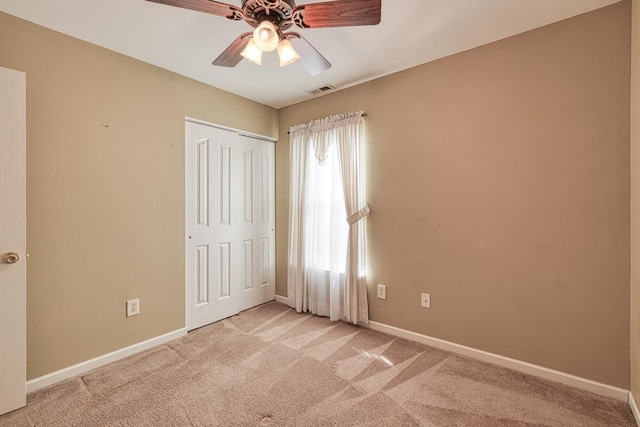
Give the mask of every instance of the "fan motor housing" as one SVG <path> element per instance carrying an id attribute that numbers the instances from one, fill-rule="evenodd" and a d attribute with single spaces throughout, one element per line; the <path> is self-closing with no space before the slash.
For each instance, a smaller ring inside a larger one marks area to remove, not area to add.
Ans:
<path id="1" fill-rule="evenodd" d="M 264 16 L 277 17 L 277 21 L 280 22 L 291 17 L 292 12 L 296 5 L 294 0 L 242 0 L 242 8 L 248 16 L 252 17 L 258 21 L 262 21 Z M 273 21 L 275 19 L 269 19 Z"/>
<path id="2" fill-rule="evenodd" d="M 242 0 L 242 8 L 244 8 L 247 3 L 260 3 L 264 6 L 267 6 L 272 8 L 276 8 L 280 3 L 284 3 L 288 4 L 290 8 L 294 8 L 295 6 L 295 1 L 293 0 Z"/>

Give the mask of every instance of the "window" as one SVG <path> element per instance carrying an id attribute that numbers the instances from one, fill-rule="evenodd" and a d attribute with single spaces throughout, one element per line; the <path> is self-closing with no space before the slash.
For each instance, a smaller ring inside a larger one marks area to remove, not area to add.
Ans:
<path id="1" fill-rule="evenodd" d="M 308 151 L 308 184 L 305 203 L 308 214 L 305 233 L 310 237 L 306 242 L 305 255 L 307 268 L 344 273 L 346 268 L 347 242 L 349 228 L 346 219 L 347 215 L 345 207 L 342 181 L 337 158 L 337 144 L 332 144 L 328 150 L 327 157 L 322 164 L 318 161 L 313 150 Z"/>

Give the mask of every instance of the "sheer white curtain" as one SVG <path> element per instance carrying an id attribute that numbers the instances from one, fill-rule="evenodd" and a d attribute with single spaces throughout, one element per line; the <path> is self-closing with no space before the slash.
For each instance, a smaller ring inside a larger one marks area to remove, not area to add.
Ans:
<path id="1" fill-rule="evenodd" d="M 365 242 L 364 220 L 370 211 L 364 200 L 363 139 L 363 112 L 351 112 L 292 127 L 290 131 L 291 150 L 288 276 L 288 303 L 299 312 L 310 312 L 336 320 L 343 319 L 354 323 L 368 323 L 368 310 L 366 288 Z"/>

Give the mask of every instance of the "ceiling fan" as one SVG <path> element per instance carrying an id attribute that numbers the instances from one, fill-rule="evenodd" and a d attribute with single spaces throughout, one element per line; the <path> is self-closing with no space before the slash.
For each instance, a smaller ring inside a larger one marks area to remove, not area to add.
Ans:
<path id="1" fill-rule="evenodd" d="M 297 61 L 312 75 L 316 75 L 330 68 L 331 64 L 307 41 L 299 34 L 293 31 L 285 32 L 294 25 L 303 28 L 321 28 L 351 26 L 376 25 L 381 21 L 381 0 L 338 0 L 307 4 L 296 6 L 295 0 L 242 0 L 241 7 L 210 0 L 146 0 L 152 2 L 179 7 L 225 17 L 232 20 L 244 20 L 256 30 L 242 34 L 212 63 L 218 66 L 235 67 L 243 57 L 261 66 L 262 53 L 277 50 L 280 58 L 280 65 L 284 66 Z"/>

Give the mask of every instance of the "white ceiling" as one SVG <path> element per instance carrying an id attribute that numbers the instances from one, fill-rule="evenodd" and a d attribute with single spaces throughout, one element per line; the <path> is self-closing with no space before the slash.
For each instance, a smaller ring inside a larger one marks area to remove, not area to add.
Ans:
<path id="1" fill-rule="evenodd" d="M 615 3 L 621 0 L 383 0 L 381 24 L 377 26 L 297 30 L 334 65 L 331 69 L 315 77 L 310 76 L 298 63 L 280 69 L 276 52 L 265 54 L 262 67 L 243 61 L 235 68 L 216 67 L 210 64 L 238 35 L 251 29 L 246 23 L 197 12 L 140 0 L 0 0 L 0 10 L 55 30 L 146 62 L 273 107 L 279 108 L 311 98 L 305 91 L 328 83 L 340 89 L 485 44 Z M 316 0 L 298 0 L 297 4 L 316 3 Z M 227 0 L 239 7 L 242 0 Z"/>

